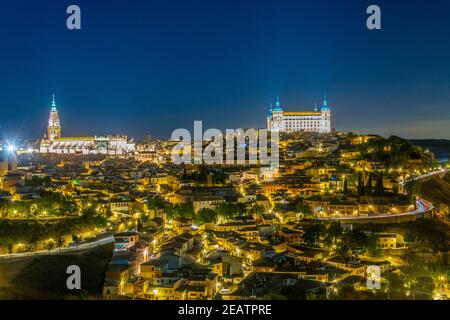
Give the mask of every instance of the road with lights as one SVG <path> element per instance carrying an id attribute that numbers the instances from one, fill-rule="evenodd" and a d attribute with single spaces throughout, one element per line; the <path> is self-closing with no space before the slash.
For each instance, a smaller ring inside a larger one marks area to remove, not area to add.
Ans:
<path id="1" fill-rule="evenodd" d="M 412 216 L 421 216 L 428 212 L 433 210 L 434 208 L 432 204 L 428 202 L 421 198 L 416 199 L 416 205 L 417 209 L 408 212 L 396 214 L 385 213 L 383 214 L 378 214 L 371 216 L 350 216 L 336 217 L 318 218 L 318 220 L 325 221 L 331 220 L 340 221 L 350 221 L 350 220 L 354 221 L 359 220 L 363 221 L 368 220 L 368 222 L 377 220 L 378 219 L 395 219 L 403 217 Z"/>
<path id="2" fill-rule="evenodd" d="M 378 214 L 371 216 L 351 216 L 333 217 L 319 218 L 316 220 L 325 221 L 352 221 L 354 222 L 359 220 L 364 223 L 367 220 L 368 223 L 372 222 L 376 222 L 376 220 L 389 219 L 395 220 L 395 219 L 404 217 L 413 216 L 423 217 L 426 213 L 431 211 L 434 209 L 433 205 L 422 198 L 417 197 L 416 202 L 416 209 L 408 212 L 396 214 L 392 214 L 388 213 Z M 401 185 L 405 185 L 409 182 L 423 180 L 439 174 L 444 174 L 448 172 L 448 169 L 440 168 L 442 169 L 428 173 L 400 182 Z"/>
<path id="3" fill-rule="evenodd" d="M 443 168 L 436 171 L 431 172 L 426 174 L 420 175 L 411 179 L 405 180 L 400 182 L 401 185 L 405 186 L 408 182 L 417 181 L 429 178 L 435 175 L 442 174 L 444 174 L 448 172 L 448 170 Z"/>
<path id="4" fill-rule="evenodd" d="M 97 240 L 92 242 L 80 244 L 81 245 L 67 247 L 57 248 L 50 250 L 43 250 L 32 252 L 17 253 L 0 255 L 0 261 L 3 260 L 27 258 L 39 256 L 52 255 L 50 254 L 77 253 L 83 251 L 89 250 L 97 247 L 112 243 L 114 242 L 114 236 L 109 236 L 102 239 Z"/>

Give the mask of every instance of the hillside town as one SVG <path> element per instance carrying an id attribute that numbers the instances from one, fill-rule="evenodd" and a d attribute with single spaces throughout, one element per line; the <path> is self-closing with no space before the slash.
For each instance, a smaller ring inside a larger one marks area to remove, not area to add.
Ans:
<path id="1" fill-rule="evenodd" d="M 446 299 L 449 295 L 448 277 L 449 223 L 448 201 L 441 197 L 427 198 L 428 191 L 421 187 L 424 181 L 438 179 L 449 184 L 448 164 L 438 163 L 431 152 L 394 136 L 389 138 L 335 132 L 326 134 L 296 132 L 281 134 L 279 168 L 257 165 L 174 165 L 171 161 L 171 150 L 176 142 L 149 138 L 136 144 L 136 152 L 131 155 L 91 155 L 37 154 L 28 148 L 16 149 L 13 156 L 6 146 L 0 169 L 0 253 L 7 256 L 40 252 L 54 254 L 112 242 L 111 256 L 102 275 L 102 291 L 97 297 L 104 299 L 191 300 L 214 299 L 240 300 L 255 299 L 404 299 L 421 298 Z M 429 276 L 424 276 L 422 270 L 429 270 Z"/>

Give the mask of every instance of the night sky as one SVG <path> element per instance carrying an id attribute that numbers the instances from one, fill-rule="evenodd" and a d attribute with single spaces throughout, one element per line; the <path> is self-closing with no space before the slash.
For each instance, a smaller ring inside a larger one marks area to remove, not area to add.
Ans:
<path id="1" fill-rule="evenodd" d="M 193 128 L 193 120 L 204 120 L 204 128 L 265 127 L 269 103 L 279 94 L 282 106 L 287 110 L 310 110 L 326 91 L 334 112 L 333 127 L 341 131 L 351 130 L 362 133 L 395 134 L 407 138 L 450 138 L 450 0 L 418 1 L 296 0 L 290 1 L 270 0 L 159 0 L 57 0 L 12 1 L 0 0 L 0 127 L 3 137 L 41 138 L 44 134 L 51 102 L 51 94 L 55 93 L 64 135 L 81 135 L 122 133 L 142 139 L 146 134 L 167 139 L 175 128 Z M 377 3 L 382 9 L 382 31 L 369 31 L 366 27 L 366 7 Z M 72 4 L 80 5 L 82 13 L 82 31 L 69 31 L 66 27 L 66 7 Z"/>

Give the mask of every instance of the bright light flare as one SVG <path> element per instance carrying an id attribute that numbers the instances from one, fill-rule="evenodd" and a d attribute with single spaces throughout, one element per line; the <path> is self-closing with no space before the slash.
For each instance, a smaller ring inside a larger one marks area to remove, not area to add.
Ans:
<path id="1" fill-rule="evenodd" d="M 12 144 L 8 144 L 7 149 L 8 152 L 12 152 L 11 153 L 16 151 L 16 146 Z"/>

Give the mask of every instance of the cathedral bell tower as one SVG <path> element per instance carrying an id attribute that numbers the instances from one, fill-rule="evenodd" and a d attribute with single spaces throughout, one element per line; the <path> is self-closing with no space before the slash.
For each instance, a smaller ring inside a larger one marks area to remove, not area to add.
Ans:
<path id="1" fill-rule="evenodd" d="M 56 106 L 55 97 L 55 95 L 53 95 L 52 103 L 51 108 L 47 130 L 47 139 L 51 141 L 52 141 L 56 138 L 60 138 L 61 136 L 61 127 L 59 118 Z"/>

